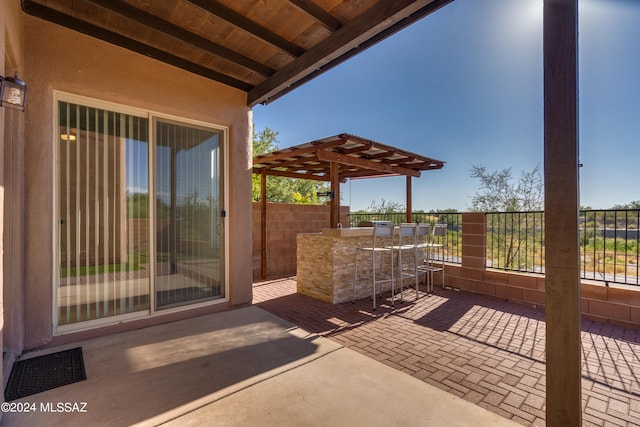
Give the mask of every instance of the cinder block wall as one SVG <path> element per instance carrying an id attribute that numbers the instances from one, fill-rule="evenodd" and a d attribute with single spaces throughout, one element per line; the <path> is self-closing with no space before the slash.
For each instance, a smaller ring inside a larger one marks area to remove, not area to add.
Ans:
<path id="1" fill-rule="evenodd" d="M 445 274 L 445 284 L 454 288 L 501 298 L 520 303 L 543 308 L 545 304 L 545 275 L 510 272 L 485 268 L 486 248 L 485 213 L 462 213 L 462 265 L 447 264 Z M 640 288 L 611 284 L 607 287 L 603 282 L 583 280 L 581 284 L 581 297 L 582 313 L 585 318 L 625 326 L 640 327 Z"/>
<path id="2" fill-rule="evenodd" d="M 296 274 L 296 237 L 298 233 L 319 233 L 324 228 L 329 228 L 330 220 L 330 210 L 328 205 L 310 205 L 267 203 L 267 278 L 291 276 Z M 252 207 L 253 259 L 253 281 L 261 280 L 261 206 L 260 202 L 254 202 Z M 341 224 L 348 225 L 349 206 L 341 206 L 340 219 Z"/>

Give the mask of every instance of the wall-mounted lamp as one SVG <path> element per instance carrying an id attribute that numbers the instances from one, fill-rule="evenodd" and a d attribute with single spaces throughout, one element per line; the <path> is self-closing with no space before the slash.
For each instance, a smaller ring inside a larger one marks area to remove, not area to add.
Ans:
<path id="1" fill-rule="evenodd" d="M 27 95 L 27 87 L 24 81 L 17 79 L 17 73 L 15 77 L 4 77 L 0 76 L 1 85 L 0 90 L 0 106 L 16 109 L 23 111 L 25 110 Z"/>
<path id="2" fill-rule="evenodd" d="M 316 192 L 317 196 L 322 197 L 329 197 L 329 199 L 333 200 L 334 196 L 334 192 L 332 191 L 329 191 L 325 192 Z"/>

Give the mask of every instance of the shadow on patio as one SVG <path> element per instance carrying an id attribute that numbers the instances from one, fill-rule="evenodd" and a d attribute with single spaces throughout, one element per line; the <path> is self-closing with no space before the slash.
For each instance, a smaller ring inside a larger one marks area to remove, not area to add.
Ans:
<path id="1" fill-rule="evenodd" d="M 397 301 L 394 308 L 389 303 L 390 294 L 386 293 L 377 311 L 372 312 L 369 299 L 333 305 L 297 294 L 295 277 L 254 284 L 254 304 L 305 329 L 322 335 L 428 383 L 524 425 L 545 425 L 545 325 L 543 309 L 513 303 L 495 298 L 447 289 L 436 289 L 435 295 L 420 294 L 420 298 L 415 302 L 415 291 L 406 291 L 403 305 Z M 582 385 L 583 421 L 584 425 L 639 425 L 640 413 L 640 331 L 583 319 L 582 330 L 583 377 Z"/>
<path id="2" fill-rule="evenodd" d="M 309 336 L 297 336 L 291 333 L 291 325 L 259 309 L 248 307 L 147 328 L 77 342 L 64 348 L 82 347 L 87 376 L 86 380 L 22 398 L 18 401 L 35 405 L 29 413 L 5 413 L 2 422 L 2 426 L 37 425 L 130 425 L 141 423 L 156 425 L 232 393 L 250 384 L 261 381 L 297 364 L 304 363 L 322 353 L 321 345 Z M 86 403 L 86 413 L 48 413 L 42 410 L 41 403 L 54 402 L 54 409 L 57 402 Z M 28 357 L 51 353 L 52 349 L 32 353 Z"/>

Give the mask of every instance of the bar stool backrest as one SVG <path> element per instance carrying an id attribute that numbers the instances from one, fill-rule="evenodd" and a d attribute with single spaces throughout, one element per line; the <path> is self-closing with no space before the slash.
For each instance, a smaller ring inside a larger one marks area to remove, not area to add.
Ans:
<path id="1" fill-rule="evenodd" d="M 437 224 L 433 226 L 433 235 L 436 236 L 445 236 L 447 232 L 447 225 L 445 224 Z"/>
<path id="2" fill-rule="evenodd" d="M 444 245 L 447 233 L 447 225 L 445 224 L 435 224 L 433 227 L 432 240 L 431 244 L 435 244 Z"/>
<path id="3" fill-rule="evenodd" d="M 417 229 L 417 225 L 414 223 L 401 223 L 399 229 L 399 244 L 402 245 L 404 240 L 405 242 L 412 240 L 411 244 L 415 244 L 415 241 Z M 409 238 L 411 239 L 406 239 Z"/>
<path id="4" fill-rule="evenodd" d="M 393 237 L 394 231 L 394 224 L 389 221 L 373 221 L 373 247 L 376 248 L 376 243 L 377 237 L 381 237 L 384 236 L 389 237 Z"/>
<path id="5" fill-rule="evenodd" d="M 417 244 L 427 244 L 432 234 L 432 226 L 429 224 L 419 224 L 418 223 L 416 232 L 417 238 Z"/>

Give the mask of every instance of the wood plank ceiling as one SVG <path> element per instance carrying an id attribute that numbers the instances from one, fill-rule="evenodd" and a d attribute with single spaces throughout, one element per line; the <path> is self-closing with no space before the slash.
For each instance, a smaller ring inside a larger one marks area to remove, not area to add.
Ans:
<path id="1" fill-rule="evenodd" d="M 160 0 L 22 0 L 22 8 L 27 13 L 175 66 L 188 71 L 223 83 L 246 92 L 248 106 L 268 103 L 454 0 Z"/>

